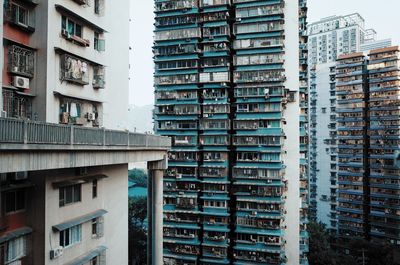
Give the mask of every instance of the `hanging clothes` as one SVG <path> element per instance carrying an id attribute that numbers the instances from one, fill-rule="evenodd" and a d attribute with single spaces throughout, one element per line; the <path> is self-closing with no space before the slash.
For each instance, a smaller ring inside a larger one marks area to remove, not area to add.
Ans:
<path id="1" fill-rule="evenodd" d="M 70 114 L 71 117 L 78 117 L 78 113 L 77 104 L 75 103 L 71 103 L 71 107 Z"/>

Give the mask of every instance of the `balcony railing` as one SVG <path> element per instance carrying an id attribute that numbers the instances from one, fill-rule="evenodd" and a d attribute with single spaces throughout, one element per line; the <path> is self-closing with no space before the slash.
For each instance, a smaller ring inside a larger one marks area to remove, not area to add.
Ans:
<path id="1" fill-rule="evenodd" d="M 135 133 L 125 131 L 109 130 L 104 129 L 79 127 L 68 125 L 62 125 L 40 122 L 18 119 L 4 118 L 0 118 L 0 143 L 27 144 L 69 145 L 80 146 L 108 146 L 131 147 L 142 147 L 147 148 L 151 147 L 162 148 L 169 148 L 171 145 L 171 140 L 168 138 L 154 135 Z"/>

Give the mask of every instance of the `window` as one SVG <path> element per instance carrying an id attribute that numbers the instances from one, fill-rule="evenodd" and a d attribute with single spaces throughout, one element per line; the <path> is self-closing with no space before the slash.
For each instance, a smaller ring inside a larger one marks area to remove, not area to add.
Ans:
<path id="1" fill-rule="evenodd" d="M 104 234 L 104 219 L 103 217 L 100 217 L 92 219 L 92 237 L 102 237 Z"/>
<path id="2" fill-rule="evenodd" d="M 103 51 L 105 51 L 105 40 L 101 38 L 101 34 L 97 32 L 94 32 L 94 49 L 100 52 Z"/>
<path id="3" fill-rule="evenodd" d="M 25 197 L 25 190 L 20 190 L 12 191 L 5 193 L 5 211 L 6 213 L 10 213 L 20 211 L 25 209 L 26 198 Z"/>
<path id="4" fill-rule="evenodd" d="M 73 185 L 64 187 L 60 187 L 59 192 L 59 206 L 61 207 L 66 205 L 69 204 L 81 201 L 81 184 L 75 184 L 77 185 Z"/>
<path id="5" fill-rule="evenodd" d="M 81 230 L 82 230 L 81 225 L 77 225 L 70 228 L 60 231 L 60 246 L 65 247 L 71 246 L 80 242 L 81 242 L 82 233 Z"/>
<path id="6" fill-rule="evenodd" d="M 64 16 L 62 16 L 62 29 L 66 31 L 69 35 L 76 36 L 82 38 L 82 26 L 78 24 L 70 19 Z"/>
<path id="7" fill-rule="evenodd" d="M 105 5 L 104 0 L 94 0 L 94 13 L 100 16 L 104 15 L 104 11 Z"/>
<path id="8" fill-rule="evenodd" d="M 15 3 L 11 3 L 8 8 L 9 12 L 9 18 L 11 22 L 17 25 L 21 26 L 26 29 L 33 30 L 34 26 L 34 16 L 29 9 Z"/>
<path id="9" fill-rule="evenodd" d="M 34 73 L 34 53 L 32 50 L 26 49 L 16 45 L 13 45 L 8 47 L 8 70 L 13 73 L 30 77 L 33 77 Z"/>
<path id="10" fill-rule="evenodd" d="M 90 261 L 89 265 L 105 265 L 106 263 L 106 253 L 104 250 L 102 253 L 95 257 L 93 257 Z"/>
<path id="11" fill-rule="evenodd" d="M 26 239 L 24 236 L 8 241 L 7 244 L 5 259 L 5 263 L 10 263 L 19 259 L 25 256 L 27 252 L 26 247 Z"/>
<path id="12" fill-rule="evenodd" d="M 326 108 L 324 107 L 322 108 L 321 109 L 322 113 L 326 113 Z"/>
<path id="13" fill-rule="evenodd" d="M 97 198 L 97 192 L 98 182 L 96 178 L 94 181 L 93 179 L 92 186 L 92 198 Z"/>

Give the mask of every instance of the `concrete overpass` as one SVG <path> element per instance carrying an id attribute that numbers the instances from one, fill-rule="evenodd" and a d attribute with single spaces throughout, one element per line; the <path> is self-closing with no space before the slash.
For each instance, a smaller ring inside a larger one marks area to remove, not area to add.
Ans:
<path id="1" fill-rule="evenodd" d="M 171 146 L 170 138 L 153 135 L 111 130 L 100 128 L 89 128 L 67 125 L 52 124 L 18 119 L 0 118 L 0 173 L 49 170 L 125 164 L 136 162 L 147 162 L 149 171 L 148 189 L 149 247 L 150 264 L 162 265 L 162 254 L 162 225 L 163 215 L 162 211 L 163 201 L 162 195 L 163 191 L 163 172 L 167 167 L 167 152 Z"/>

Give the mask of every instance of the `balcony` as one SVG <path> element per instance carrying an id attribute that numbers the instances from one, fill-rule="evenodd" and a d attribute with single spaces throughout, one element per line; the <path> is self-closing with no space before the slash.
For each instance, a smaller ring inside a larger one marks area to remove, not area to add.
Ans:
<path id="1" fill-rule="evenodd" d="M 106 88 L 105 87 L 105 67 L 100 65 L 94 67 L 94 74 L 93 78 L 92 83 L 93 88 L 102 89 Z"/>
<path id="2" fill-rule="evenodd" d="M 16 45 L 13 45 L 8 47 L 8 71 L 13 74 L 20 75 L 27 77 L 33 77 L 34 73 L 34 64 L 35 66 L 34 57 L 34 51 L 27 49 L 21 47 Z"/>
<path id="3" fill-rule="evenodd" d="M 85 61 L 70 55 L 65 54 L 61 56 L 61 60 L 60 79 L 62 81 L 66 81 L 74 83 L 81 85 L 88 85 L 89 83 L 89 78 L 88 69 L 89 63 Z"/>

